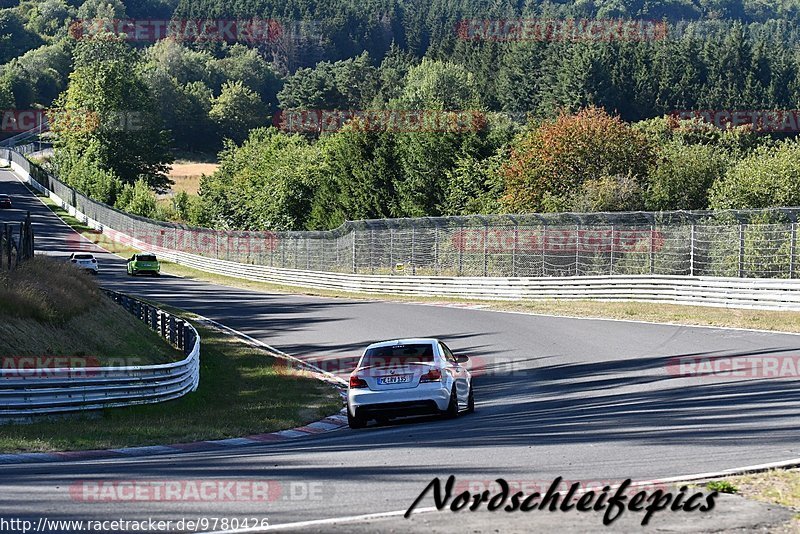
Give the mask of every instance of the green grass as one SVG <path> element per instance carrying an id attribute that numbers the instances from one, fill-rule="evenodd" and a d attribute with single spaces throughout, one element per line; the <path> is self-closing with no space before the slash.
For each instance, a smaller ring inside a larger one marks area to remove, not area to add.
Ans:
<path id="1" fill-rule="evenodd" d="M 286 367 L 268 354 L 218 330 L 195 325 L 201 337 L 201 382 L 198 391 L 175 401 L 151 405 L 105 410 L 98 416 L 88 415 L 66 423 L 56 420 L 26 424 L 0 425 L 0 452 L 81 450 L 178 443 L 235 437 L 290 428 L 314 421 L 337 412 L 343 406 L 338 392 L 326 383 L 286 371 Z"/>
<path id="2" fill-rule="evenodd" d="M 176 361 L 183 358 L 181 352 L 164 341 L 154 332 L 104 295 L 90 275 L 75 268 L 69 263 L 40 256 L 22 264 L 13 271 L 0 273 L 0 361 L 5 368 L 14 367 L 16 357 L 73 357 L 86 358 L 81 365 L 144 365 Z"/>
<path id="3" fill-rule="evenodd" d="M 379 299 L 410 302 L 445 302 L 479 304 L 489 309 L 536 314 L 550 314 L 574 317 L 596 317 L 710 326 L 720 326 L 793 332 L 800 332 L 800 312 L 731 309 L 658 303 L 628 302 L 604 302 L 593 300 L 565 300 L 493 301 L 439 297 L 426 297 L 360 293 L 302 288 L 284 285 L 244 280 L 232 277 L 204 272 L 196 269 L 163 261 L 161 272 L 228 286 L 259 291 L 310 295 L 337 298 L 360 299 Z M 96 242 L 107 239 L 89 231 L 77 221 L 59 208 L 55 210 L 49 198 L 46 202 L 63 219 L 86 237 Z M 123 257 L 127 257 L 136 250 L 124 248 L 117 253 Z"/>
<path id="4" fill-rule="evenodd" d="M 714 491 L 721 492 L 719 493 L 735 494 L 738 492 L 738 488 L 729 481 L 727 480 L 719 480 L 707 483 L 706 486 L 709 490 Z"/>

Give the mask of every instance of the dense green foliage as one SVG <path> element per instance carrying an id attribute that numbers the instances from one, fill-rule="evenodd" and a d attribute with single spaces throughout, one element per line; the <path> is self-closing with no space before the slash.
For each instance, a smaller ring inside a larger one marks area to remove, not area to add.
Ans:
<path id="1" fill-rule="evenodd" d="M 754 207 L 800 202 L 794 192 L 796 141 L 664 117 L 675 111 L 697 109 L 795 109 L 800 101 L 800 3 L 794 0 L 765 3 L 752 0 L 591 1 L 569 3 L 502 1 L 332 0 L 46 0 L 0 3 L 0 109 L 51 106 L 68 110 L 53 122 L 59 136 L 54 168 L 71 183 L 95 197 L 136 213 L 228 228 L 314 229 L 334 227 L 346 219 L 546 210 L 700 209 L 710 207 Z M 166 39 L 153 43 L 75 37 L 75 20 L 99 18 L 250 19 L 272 19 L 279 30 L 267 40 L 233 43 Z M 514 40 L 499 34 L 472 40 L 467 28 L 490 28 L 499 19 L 562 19 L 567 18 L 660 20 L 668 31 L 647 39 L 576 40 Z M 439 114 L 445 125 L 429 129 L 378 127 L 358 117 L 334 131 L 309 130 L 280 132 L 268 127 L 291 110 L 368 110 L 389 116 L 400 111 Z M 147 190 L 163 190 L 170 149 L 220 152 L 221 170 L 203 181 L 200 198 L 176 195 L 168 214 Z M 133 131 L 109 126 L 133 111 L 143 126 Z M 89 129 L 72 123 L 75 114 L 89 110 L 99 122 Z M 452 113 L 465 112 L 481 119 L 466 128 L 450 128 L 457 121 Z"/>

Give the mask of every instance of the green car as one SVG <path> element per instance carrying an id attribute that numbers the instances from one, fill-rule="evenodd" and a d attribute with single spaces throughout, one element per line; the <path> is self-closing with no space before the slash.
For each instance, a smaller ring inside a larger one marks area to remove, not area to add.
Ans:
<path id="1" fill-rule="evenodd" d="M 131 276 L 143 273 L 148 273 L 155 276 L 160 275 L 160 263 L 154 254 L 146 253 L 139 254 L 135 254 L 127 261 L 127 274 Z"/>

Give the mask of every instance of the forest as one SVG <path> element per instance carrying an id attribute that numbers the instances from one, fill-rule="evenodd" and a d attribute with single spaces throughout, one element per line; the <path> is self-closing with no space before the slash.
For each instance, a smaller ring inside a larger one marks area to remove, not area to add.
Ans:
<path id="1" fill-rule="evenodd" d="M 387 0 L 265 1 L 25 1 L 0 1 L 0 110 L 48 109 L 55 138 L 55 155 L 46 163 L 64 180 L 95 198 L 140 215 L 220 228 L 263 229 L 326 229 L 352 219 L 514 212 L 716 209 L 800 205 L 800 163 L 795 110 L 800 99 L 800 56 L 797 52 L 800 6 L 799 2 L 503 2 Z M 278 30 L 265 39 L 235 42 L 185 38 L 138 41 L 120 33 L 76 34 L 75 27 L 89 20 L 267 20 Z M 465 34 L 464 27 L 481 28 L 503 21 L 577 21 L 648 21 L 665 30 L 644 38 L 525 38 L 486 33 Z M 220 170 L 202 179 L 199 195 L 176 194 L 170 206 L 156 203 L 156 195 L 169 189 L 167 171 L 178 150 L 216 153 Z M 793 120 L 777 129 L 703 121 L 702 110 L 724 114 L 773 110 Z M 287 126 L 286 117 L 336 117 L 329 129 L 314 121 L 301 128 Z M 411 127 L 404 122 L 412 112 L 438 121 L 433 127 Z M 120 127 L 119 116 L 136 117 L 135 127 Z M 477 120 L 453 126 L 464 115 Z"/>

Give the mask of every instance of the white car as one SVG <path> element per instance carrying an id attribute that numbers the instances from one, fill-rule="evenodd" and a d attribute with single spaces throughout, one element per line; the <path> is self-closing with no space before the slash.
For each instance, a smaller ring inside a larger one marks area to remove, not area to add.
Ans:
<path id="1" fill-rule="evenodd" d="M 461 412 L 474 412 L 474 400 L 471 374 L 462 364 L 468 361 L 468 356 L 455 356 L 445 344 L 436 338 L 394 340 L 372 344 L 367 347 L 356 368 L 350 376 L 347 403 L 348 423 L 351 428 L 365 427 L 369 420 L 385 421 L 393 417 L 423 414 L 440 414 L 454 418 Z"/>
<path id="2" fill-rule="evenodd" d="M 99 270 L 99 265 L 94 255 L 90 253 L 72 253 L 69 258 L 70 262 L 82 269 L 88 270 L 94 274 L 98 274 Z"/>

